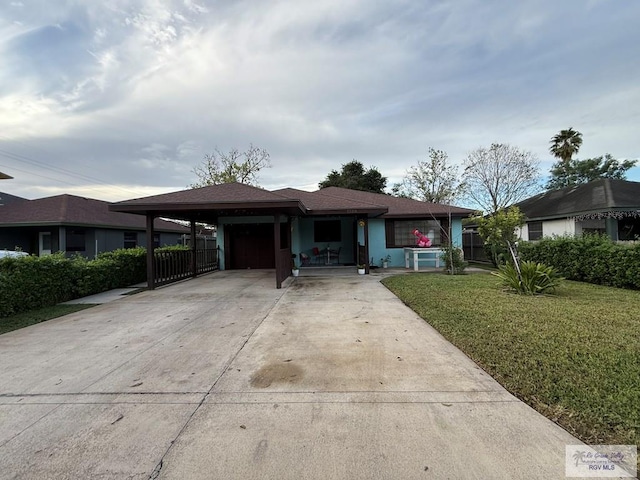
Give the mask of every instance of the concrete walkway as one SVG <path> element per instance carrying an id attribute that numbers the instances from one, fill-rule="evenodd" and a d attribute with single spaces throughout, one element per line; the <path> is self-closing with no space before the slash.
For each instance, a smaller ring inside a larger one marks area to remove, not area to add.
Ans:
<path id="1" fill-rule="evenodd" d="M 129 296 L 93 308 L 0 336 L 0 478 L 203 479 L 564 479 L 565 445 L 580 442 L 512 396 L 380 284 L 380 275 L 299 277 L 276 291 L 272 271 L 220 272 L 160 289 Z"/>

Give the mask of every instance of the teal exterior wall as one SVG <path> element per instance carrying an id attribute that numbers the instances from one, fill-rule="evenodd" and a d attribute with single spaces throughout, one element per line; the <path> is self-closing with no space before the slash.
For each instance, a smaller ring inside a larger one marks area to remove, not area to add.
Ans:
<path id="1" fill-rule="evenodd" d="M 322 250 L 328 247 L 334 250 L 341 248 L 340 257 L 340 262 L 344 264 L 355 264 L 357 260 L 357 243 L 364 245 L 364 227 L 359 226 L 355 216 L 346 216 L 342 217 L 292 217 L 291 222 L 291 246 L 292 252 L 298 255 L 296 262 L 299 266 L 301 262 L 299 254 L 304 253 L 313 259 L 312 248 L 317 247 Z M 389 267 L 404 267 L 404 248 L 386 248 L 385 219 L 369 219 L 369 263 L 373 259 L 372 265 L 381 266 L 383 258 L 390 257 Z M 225 256 L 225 225 L 234 224 L 259 223 L 274 223 L 274 216 L 257 216 L 253 217 L 231 217 L 221 218 L 218 224 L 218 236 L 220 269 L 225 270 L 224 260 Z M 341 242 L 318 243 L 314 241 L 314 221 L 339 219 L 341 223 Z M 452 240 L 454 245 L 462 248 L 462 224 L 460 218 L 452 218 Z M 287 216 L 282 216 L 280 220 L 285 224 L 288 220 Z"/>
<path id="2" fill-rule="evenodd" d="M 405 267 L 404 248 L 387 248 L 386 244 L 385 223 L 385 219 L 369 219 L 369 262 L 373 265 L 382 266 L 382 259 L 389 256 L 389 267 Z M 462 248 L 462 223 L 460 218 L 452 218 L 452 241 L 455 246 Z M 364 245 L 364 227 L 358 226 L 358 242 Z M 370 262 L 373 258 L 373 263 Z"/>
<path id="3" fill-rule="evenodd" d="M 294 219 L 292 237 L 292 252 L 298 254 L 302 252 L 313 258 L 312 252 L 314 247 L 324 251 L 327 247 L 333 250 L 340 249 L 340 263 L 355 263 L 355 244 L 354 231 L 356 219 L 350 215 L 345 217 L 320 217 L 298 218 Z M 341 220 L 341 242 L 314 242 L 314 222 L 321 220 Z"/>

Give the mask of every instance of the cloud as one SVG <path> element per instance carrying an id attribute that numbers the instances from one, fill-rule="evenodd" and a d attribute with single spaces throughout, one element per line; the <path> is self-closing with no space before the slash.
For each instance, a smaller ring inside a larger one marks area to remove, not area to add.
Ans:
<path id="1" fill-rule="evenodd" d="M 193 0 L 160 0 L 93 2 L 56 1 L 56 9 L 43 0 L 38 8 L 0 7 L 0 52 L 8 63 L 0 74 L 0 148 L 118 185 L 134 182 L 160 188 L 182 188 L 195 180 L 190 170 L 214 149 L 247 148 L 250 142 L 270 151 L 274 167 L 260 175 L 266 187 L 289 186 L 312 188 L 331 170 L 355 158 L 398 181 L 408 167 L 426 155 L 428 146 L 446 150 L 453 161 L 461 162 L 472 149 L 495 142 L 509 143 L 535 152 L 543 162 L 549 162 L 548 141 L 558 130 L 572 126 L 584 133 L 583 158 L 609 152 L 621 158 L 640 157 L 635 126 L 638 120 L 640 62 L 632 62 L 640 36 L 633 21 L 640 13 L 638 2 L 565 1 L 485 2 L 478 0 L 410 2 L 322 1 L 305 4 L 291 0 L 206 3 Z M 42 180 L 16 175 L 11 184 L 23 192 L 38 188 Z M 10 159 L 0 157 L 11 168 Z"/>

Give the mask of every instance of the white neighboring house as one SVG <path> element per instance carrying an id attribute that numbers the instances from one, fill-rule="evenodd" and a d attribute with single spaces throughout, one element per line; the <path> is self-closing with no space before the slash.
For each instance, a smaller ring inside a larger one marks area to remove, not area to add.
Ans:
<path id="1" fill-rule="evenodd" d="M 605 233 L 614 241 L 640 240 L 640 182 L 611 179 L 600 179 L 585 184 L 542 193 L 515 204 L 526 216 L 526 224 L 519 230 L 519 235 L 522 240 L 537 240 L 543 237 L 562 236 L 572 236 L 595 232 Z"/>

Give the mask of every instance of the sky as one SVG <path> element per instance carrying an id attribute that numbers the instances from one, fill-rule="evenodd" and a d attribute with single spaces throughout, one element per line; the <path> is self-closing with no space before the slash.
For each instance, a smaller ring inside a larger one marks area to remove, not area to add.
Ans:
<path id="1" fill-rule="evenodd" d="M 471 150 L 504 142 L 535 153 L 545 177 L 554 160 L 548 151 L 551 136 L 570 126 L 584 134 L 578 159 L 610 154 L 619 159 L 640 159 L 640 0 L 391 0 L 387 2 L 366 0 L 252 0 L 220 1 L 188 0 L 4 0 L 0 8 L 0 171 L 15 178 L 0 181 L 0 191 L 32 199 L 64 193 L 115 201 L 180 190 L 197 180 L 192 170 L 210 152 L 257 146 L 270 152 L 272 167 L 260 172 L 259 183 L 267 189 L 290 187 L 313 191 L 329 172 L 355 159 L 388 177 L 388 187 L 401 180 L 408 168 L 427 157 L 429 147 L 446 151 L 452 164 L 461 165 Z M 640 181 L 640 166 L 629 171 L 629 179 Z"/>

